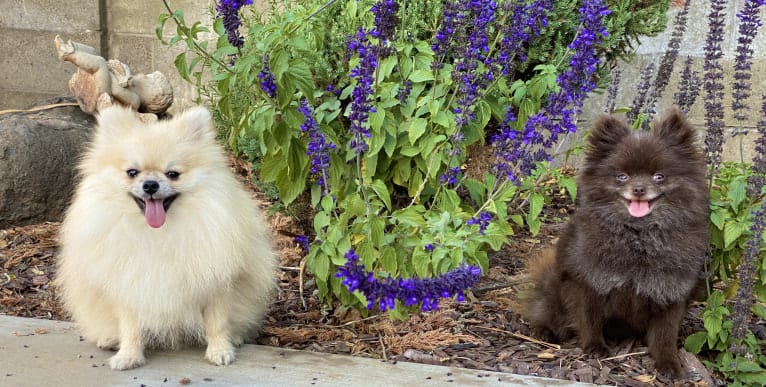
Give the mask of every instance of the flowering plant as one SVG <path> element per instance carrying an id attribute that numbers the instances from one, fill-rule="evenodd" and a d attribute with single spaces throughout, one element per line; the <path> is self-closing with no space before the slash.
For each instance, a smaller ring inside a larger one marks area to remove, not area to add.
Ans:
<path id="1" fill-rule="evenodd" d="M 306 265 L 315 277 L 319 296 L 327 301 L 337 297 L 344 305 L 388 310 L 397 318 L 413 308 L 435 309 L 439 297 L 460 297 L 488 267 L 488 249 L 498 250 L 517 227 L 526 226 L 536 233 L 545 196 L 534 181 L 542 174 L 533 170 L 552 158 L 561 138 L 575 131 L 577 117 L 587 93 L 604 84 L 608 60 L 627 55 L 638 36 L 655 34 L 664 27 L 668 3 L 619 0 L 398 1 L 394 0 L 308 1 L 274 5 L 265 19 L 243 1 L 223 0 L 215 6 L 216 18 L 213 29 L 218 38 L 214 52 L 195 42 L 201 26 L 187 27 L 179 11 L 161 15 L 157 33 L 161 39 L 166 21 L 173 18 L 179 35 L 168 43 L 185 42 L 195 55 L 182 52 L 175 62 L 182 76 L 196 80 L 202 95 L 208 98 L 234 152 L 243 152 L 258 163 L 261 182 L 275 186 L 277 199 L 287 210 L 294 201 L 310 202 L 315 214 Z M 210 71 L 210 82 L 202 82 L 201 71 Z M 564 187 L 574 188 L 573 181 L 563 179 Z"/>

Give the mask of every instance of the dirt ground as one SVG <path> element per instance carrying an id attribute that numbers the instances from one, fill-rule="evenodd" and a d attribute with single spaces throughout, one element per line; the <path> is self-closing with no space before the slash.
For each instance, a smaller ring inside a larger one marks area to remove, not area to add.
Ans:
<path id="1" fill-rule="evenodd" d="M 305 233 L 295 218 L 278 213 L 269 216 L 274 236 L 274 245 L 281 259 L 281 268 L 278 280 L 281 291 L 273 302 L 262 335 L 256 340 L 258 344 L 381 359 L 389 362 L 406 361 L 548 377 L 592 383 L 627 386 L 663 386 L 667 385 L 708 386 L 723 384 L 719 375 L 711 374 L 694 355 L 682 350 L 682 357 L 688 369 L 688 380 L 674 381 L 656 373 L 645 344 L 635 341 L 613 343 L 611 357 L 598 359 L 585 355 L 572 341 L 556 345 L 533 339 L 526 324 L 514 310 L 517 289 L 525 282 L 521 269 L 526 258 L 535 250 L 554 242 L 561 224 L 548 222 L 536 237 L 520 230 L 503 250 L 490 254 L 490 268 L 476 288 L 472 289 L 464 303 L 442 300 L 439 311 L 420 314 L 405 321 L 392 322 L 384 313 L 362 318 L 357 311 L 348 311 L 339 306 L 322 305 L 315 296 L 316 288 L 310 274 L 302 271 L 303 252 L 293 236 Z M 0 230 L 0 314 L 37 318 L 66 320 L 67 316 L 57 301 L 54 280 L 58 222 Z M 682 338 L 700 329 L 700 305 L 693 305 L 682 327 Z M 566 216 L 572 204 L 560 203 L 545 208 L 551 219 Z"/>

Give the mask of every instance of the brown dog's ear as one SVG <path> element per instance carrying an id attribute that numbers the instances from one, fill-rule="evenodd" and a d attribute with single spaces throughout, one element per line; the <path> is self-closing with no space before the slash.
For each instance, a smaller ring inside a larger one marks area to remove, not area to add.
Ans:
<path id="1" fill-rule="evenodd" d="M 623 139 L 631 134 L 631 128 L 624 122 L 615 118 L 610 115 L 601 115 L 594 120 L 593 127 L 588 140 L 590 145 L 587 155 L 588 158 L 594 160 L 603 160 Z"/>
<path id="2" fill-rule="evenodd" d="M 696 131 L 688 122 L 684 114 L 677 107 L 672 107 L 665 112 L 661 119 L 655 121 L 653 125 L 653 132 L 671 146 L 695 146 L 696 138 Z"/>

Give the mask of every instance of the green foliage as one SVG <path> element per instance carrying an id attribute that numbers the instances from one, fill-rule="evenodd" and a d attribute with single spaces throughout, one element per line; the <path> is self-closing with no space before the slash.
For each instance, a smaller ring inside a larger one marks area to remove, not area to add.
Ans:
<path id="1" fill-rule="evenodd" d="M 610 35 L 603 40 L 598 53 L 606 58 L 605 64 L 600 67 L 597 73 L 601 87 L 605 87 L 609 79 L 609 63 L 616 59 L 630 60 L 633 56 L 640 37 L 657 35 L 664 30 L 667 24 L 667 12 L 670 6 L 670 1 L 606 0 L 612 14 L 606 20 L 606 26 Z M 578 10 L 580 2 L 576 0 L 555 0 L 554 5 L 554 17 L 549 20 L 551 28 L 547 29 L 542 35 L 540 39 L 536 39 L 529 49 L 528 61 L 520 64 L 518 69 L 521 74 L 539 64 L 556 63 L 568 50 L 567 45 L 575 37 L 574 33 L 577 29 L 579 14 Z"/>
<path id="2" fill-rule="evenodd" d="M 709 297 L 702 315 L 705 330 L 692 334 L 685 339 L 685 347 L 690 353 L 698 354 L 706 350 L 710 351 L 715 354 L 713 360 L 704 361 L 707 367 L 722 373 L 726 379 L 731 381 L 731 386 L 743 386 L 766 385 L 766 356 L 760 349 L 766 344 L 766 340 L 758 340 L 749 330 L 744 339 L 738 340 L 732 334 L 732 320 L 728 318 L 732 313 L 731 306 L 726 302 L 724 294 L 720 291 L 714 291 Z M 766 317 L 766 311 L 762 304 L 755 304 L 751 311 L 761 318 Z"/>
<path id="3" fill-rule="evenodd" d="M 722 164 L 713 177 L 710 213 L 711 243 L 710 282 L 723 290 L 714 290 L 709 296 L 702 314 L 704 330 L 686 337 L 685 348 L 693 353 L 698 354 L 704 351 L 709 351 L 715 355 L 713 361 L 706 361 L 707 366 L 722 373 L 734 385 L 766 385 L 766 357 L 761 350 L 766 341 L 757 339 L 749 330 L 743 339 L 736 338 L 732 333 L 733 328 L 731 299 L 735 294 L 738 286 L 737 270 L 743 259 L 747 241 L 753 237 L 750 228 L 753 222 L 753 212 L 761 203 L 763 196 L 747 196 L 748 177 L 752 174 L 751 166 L 740 163 L 727 162 Z M 762 319 L 766 316 L 766 307 L 762 304 L 766 299 L 766 250 L 762 247 L 755 266 L 758 267 L 754 289 L 757 302 L 751 308 L 752 313 Z"/>
<path id="4" fill-rule="evenodd" d="M 741 163 L 725 162 L 718 170 L 714 177 L 711 192 L 710 220 L 711 228 L 711 262 L 708 270 L 711 275 L 710 282 L 722 284 L 728 299 L 736 292 L 737 283 L 736 278 L 737 269 L 742 260 L 747 241 L 753 237 L 750 231 L 753 221 L 753 212 L 763 199 L 763 195 L 759 196 L 747 196 L 747 190 L 748 178 L 752 173 L 750 166 Z M 766 249 L 762 247 L 757 266 L 759 274 L 754 289 L 755 295 L 762 301 L 766 301 L 766 275 Z"/>
<path id="5" fill-rule="evenodd" d="M 441 20 L 442 1 L 401 2 L 403 9 L 391 55 L 380 57 L 374 84 L 374 112 L 369 115 L 369 149 L 360 157 L 348 148 L 349 107 L 356 81 L 348 75 L 361 59 L 346 52 L 347 39 L 360 28 L 372 26 L 371 0 L 343 0 L 333 3 L 311 0 L 302 2 L 278 2 L 264 17 L 247 8 L 241 11 L 244 45 L 238 49 L 229 45 L 221 19 L 214 21 L 212 32 L 219 37 L 213 50 L 197 37 L 204 30 L 198 23 L 187 27 L 180 10 L 160 16 L 156 35 L 169 45 L 185 44 L 189 50 L 176 58 L 176 67 L 183 78 L 194 83 L 210 103 L 231 149 L 238 154 L 244 153 L 259 171 L 261 182 L 276 189 L 275 197 L 286 209 L 298 198 L 309 197 L 316 212 L 313 222 L 313 239 L 306 265 L 314 275 L 322 300 L 338 299 L 346 306 L 364 306 L 366 301 L 360 293 L 350 294 L 334 274 L 345 261 L 344 254 L 353 247 L 368 270 L 382 277 L 435 277 L 466 263 L 488 269 L 488 250 L 498 250 L 519 226 L 538 232 L 543 204 L 550 199 L 550 189 L 535 183 L 545 179 L 550 170 L 546 165 L 517 185 L 488 173 L 459 179 L 456 189 L 447 188 L 438 179 L 449 168 L 464 166 L 469 145 L 484 145 L 484 139 L 498 127 L 509 105 L 516 113 L 515 129 L 520 130 L 528 118 L 539 111 L 551 93 L 557 91 L 556 76 L 568 66 L 568 45 L 574 38 L 579 24 L 578 1 L 557 1 L 547 29 L 529 45 L 527 61 L 515 58 L 515 73 L 493 81 L 473 108 L 474 119 L 461 130 L 465 140 L 456 144 L 449 139 L 457 130 L 454 111 L 458 86 L 452 75 L 454 58 L 436 58 L 430 45 Z M 639 36 L 655 34 L 664 28 L 667 2 L 608 1 L 615 11 L 607 19 L 609 36 L 599 52 L 608 60 L 626 56 Z M 313 108 L 315 120 L 328 141 L 339 146 L 332 154 L 325 188 L 316 184 L 307 153 L 309 138 L 300 128 L 306 119 L 298 109 L 304 98 Z M 260 88 L 260 75 L 267 64 L 276 81 L 276 94 L 271 96 Z M 467 222 L 485 212 L 492 214 L 493 222 L 480 234 L 478 225 Z M 556 174 L 555 179 L 574 197 L 575 185 L 571 177 Z M 176 36 L 164 41 L 165 26 L 170 18 L 176 22 Z M 404 316 L 407 312 L 400 304 L 393 315 Z M 399 96 L 407 83 L 409 91 L 405 99 Z M 443 65 L 434 70 L 435 61 Z"/>

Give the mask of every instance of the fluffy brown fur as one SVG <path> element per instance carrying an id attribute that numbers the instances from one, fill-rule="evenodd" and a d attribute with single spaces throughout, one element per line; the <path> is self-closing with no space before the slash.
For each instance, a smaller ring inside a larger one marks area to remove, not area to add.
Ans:
<path id="1" fill-rule="evenodd" d="M 578 201 L 577 210 L 563 231 L 554 253 L 543 254 L 528 265 L 533 287 L 524 300 L 525 313 L 534 332 L 549 340 L 561 340 L 576 335 L 579 345 L 587 352 L 598 355 L 607 354 L 605 338 L 645 337 L 658 371 L 680 377 L 683 370 L 679 361 L 677 343 L 679 326 L 685 314 L 693 290 L 703 276 L 705 256 L 709 243 L 708 216 L 709 201 L 704 157 L 696 145 L 695 132 L 679 110 L 673 109 L 654 125 L 654 132 L 634 132 L 624 123 L 610 116 L 602 116 L 595 121 L 583 167 L 578 178 Z"/>

